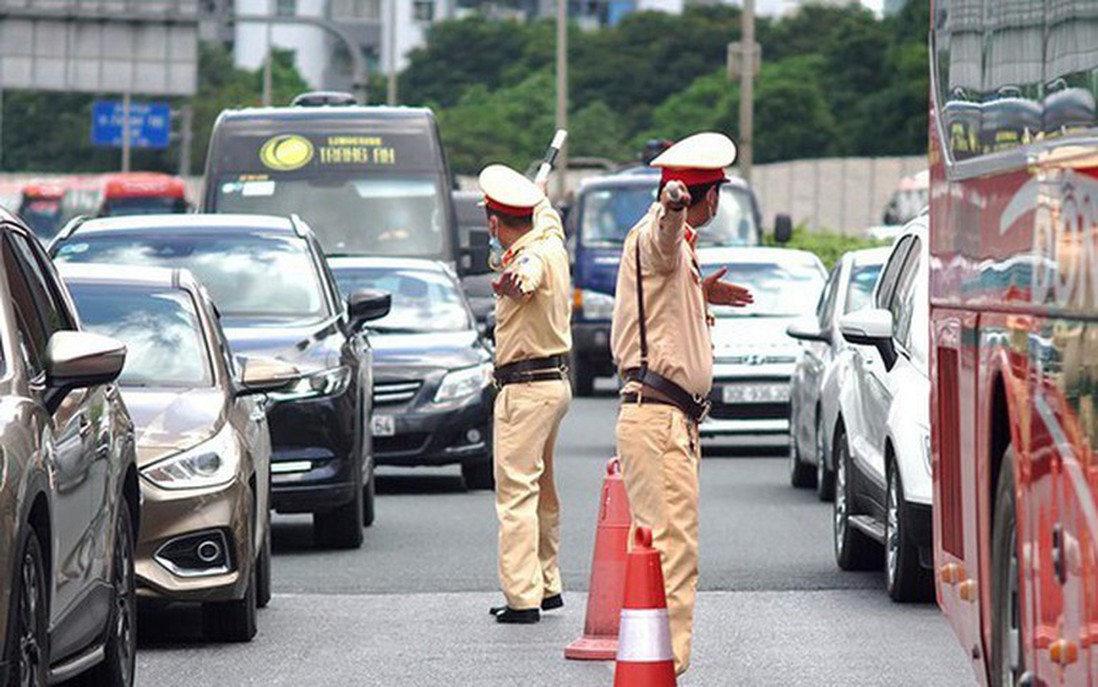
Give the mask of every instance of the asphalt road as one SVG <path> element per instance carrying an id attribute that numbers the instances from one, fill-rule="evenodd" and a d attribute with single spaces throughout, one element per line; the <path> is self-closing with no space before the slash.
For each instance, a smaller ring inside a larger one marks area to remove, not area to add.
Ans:
<path id="1" fill-rule="evenodd" d="M 613 449 L 614 399 L 574 401 L 558 447 L 557 479 L 564 511 L 561 558 L 567 607 L 531 627 L 503 627 L 491 622 L 486 609 L 501 600 L 496 587 L 496 521 L 491 493 L 465 491 L 457 470 L 382 470 L 377 521 L 360 552 L 335 552 L 314 550 L 308 517 L 275 517 L 274 600 L 259 616 L 259 636 L 248 645 L 209 645 L 201 639 L 196 609 L 178 607 L 141 615 L 138 681 L 139 685 L 546 685 L 611 685 L 613 665 L 564 661 L 562 647 L 581 633 L 601 476 Z M 903 606 L 890 603 L 883 589 L 883 573 L 843 573 L 833 563 L 828 506 L 817 501 L 813 492 L 789 488 L 784 458 L 707 442 L 701 477 L 701 572 L 693 667 L 679 685 L 973 685 L 972 672 L 944 619 L 933 605 Z"/>

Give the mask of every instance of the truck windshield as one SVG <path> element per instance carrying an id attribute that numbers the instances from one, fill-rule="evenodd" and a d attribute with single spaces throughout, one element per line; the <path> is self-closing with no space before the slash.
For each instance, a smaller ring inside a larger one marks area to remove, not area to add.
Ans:
<path id="1" fill-rule="evenodd" d="M 583 245 L 590 247 L 619 247 L 630 230 L 655 201 L 656 186 L 631 184 L 614 187 L 604 187 L 588 191 L 582 197 L 580 240 Z M 751 196 L 739 189 L 723 186 L 717 215 L 711 223 L 699 231 L 698 246 L 748 246 L 757 244 L 758 236 Z"/>
<path id="2" fill-rule="evenodd" d="M 442 194 L 437 177 L 428 173 L 364 177 L 336 175 L 289 179 L 250 178 L 246 175 L 230 175 L 219 179 L 216 208 L 221 213 L 245 213 L 284 216 L 297 213 L 311 226 L 327 253 L 436 257 L 444 253 L 444 215 L 440 200 Z"/>

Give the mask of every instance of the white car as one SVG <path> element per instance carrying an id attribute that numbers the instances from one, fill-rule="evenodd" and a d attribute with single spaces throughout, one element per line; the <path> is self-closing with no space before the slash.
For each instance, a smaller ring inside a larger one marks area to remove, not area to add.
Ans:
<path id="1" fill-rule="evenodd" d="M 929 449 L 928 303 L 927 219 L 924 215 L 910 222 L 897 240 L 880 275 L 870 306 L 843 316 L 839 321 L 841 333 L 852 346 L 843 353 L 838 415 L 834 429 L 835 493 L 833 513 L 834 548 L 838 565 L 846 570 L 876 567 L 885 562 L 888 594 L 896 601 L 929 600 L 933 595 L 932 546 L 932 486 Z"/>
<path id="2" fill-rule="evenodd" d="M 749 288 L 754 296 L 754 304 L 745 308 L 713 307 L 714 383 L 710 398 L 712 406 L 709 416 L 699 427 L 702 437 L 731 436 L 745 437 L 751 445 L 784 445 L 788 442 L 789 420 L 789 382 L 800 352 L 799 344 L 786 333 L 787 326 L 812 311 L 825 280 L 826 270 L 818 258 L 811 252 L 779 248 L 741 248 L 699 248 L 698 255 L 703 273 L 707 275 L 722 267 L 728 268 L 726 279 Z"/>
<path id="3" fill-rule="evenodd" d="M 803 351 L 792 376 L 790 407 L 790 481 L 794 487 L 809 487 L 815 484 L 820 500 L 830 500 L 834 491 L 834 464 L 832 460 L 832 432 L 838 412 L 841 353 L 850 346 L 838 330 L 838 319 L 846 314 L 858 310 L 869 303 L 880 272 L 890 252 L 889 248 L 873 248 L 849 252 L 843 255 L 833 268 L 817 303 L 815 313 L 790 326 L 788 330 L 789 335 L 800 340 Z"/>

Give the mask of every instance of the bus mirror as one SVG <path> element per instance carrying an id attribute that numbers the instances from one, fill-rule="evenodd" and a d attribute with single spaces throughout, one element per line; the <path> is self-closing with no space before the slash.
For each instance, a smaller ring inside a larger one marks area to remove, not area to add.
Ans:
<path id="1" fill-rule="evenodd" d="M 483 229 L 470 229 L 469 234 L 469 244 L 462 251 L 468 260 L 465 274 L 470 275 L 486 274 L 491 270 L 488 266 L 489 250 L 489 238 L 488 231 Z"/>
<path id="2" fill-rule="evenodd" d="M 774 234 L 776 243 L 781 244 L 787 243 L 791 240 L 793 231 L 793 225 L 790 215 L 783 213 L 775 215 L 774 228 Z"/>

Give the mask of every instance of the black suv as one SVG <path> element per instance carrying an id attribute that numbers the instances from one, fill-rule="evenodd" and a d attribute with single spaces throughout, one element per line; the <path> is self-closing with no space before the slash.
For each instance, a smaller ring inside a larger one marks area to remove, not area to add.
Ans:
<path id="1" fill-rule="evenodd" d="M 81 331 L 71 299 L 37 240 L 26 226 L 10 214 L 0 210 L 0 447 L 0 616 L 0 685 L 43 685 L 86 674 L 90 684 L 114 687 L 133 683 L 136 643 L 134 548 L 139 520 L 139 501 L 133 425 L 114 383 L 125 362 L 126 348 L 117 340 Z"/>
<path id="2" fill-rule="evenodd" d="M 304 377 L 287 391 L 269 395 L 268 420 L 272 438 L 272 507 L 279 512 L 314 513 L 314 537 L 320 546 L 355 549 L 362 544 L 362 528 L 374 519 L 374 469 L 369 430 L 372 391 L 371 354 L 366 336 L 360 335 L 365 322 L 387 315 L 391 297 L 379 292 L 355 292 L 343 300 L 312 231 L 297 218 L 244 215 L 157 215 L 75 221 L 61 231 L 49 250 L 57 262 L 130 264 L 190 269 L 210 291 L 234 355 L 276 357 L 297 367 Z"/>

